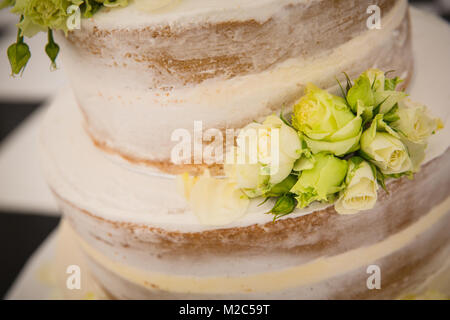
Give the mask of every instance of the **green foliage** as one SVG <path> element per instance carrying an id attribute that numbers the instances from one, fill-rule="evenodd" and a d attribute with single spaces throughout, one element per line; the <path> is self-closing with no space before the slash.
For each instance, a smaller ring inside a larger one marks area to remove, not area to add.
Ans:
<path id="1" fill-rule="evenodd" d="M 7 54 L 11 67 L 13 76 L 19 74 L 23 71 L 31 56 L 28 45 L 23 40 L 23 36 L 31 37 L 40 32 L 48 32 L 48 42 L 45 47 L 45 51 L 51 61 L 51 69 L 56 69 L 56 59 L 59 53 L 59 46 L 54 42 L 52 32 L 58 30 L 68 33 L 67 21 L 70 16 L 68 12 L 68 8 L 74 5 L 80 9 L 83 17 L 89 18 L 104 6 L 107 7 L 124 7 L 128 5 L 128 0 L 4 0 L 0 2 L 0 9 L 11 7 L 11 12 L 21 16 L 21 18 L 17 26 L 19 35 L 17 41 L 8 48 Z"/>

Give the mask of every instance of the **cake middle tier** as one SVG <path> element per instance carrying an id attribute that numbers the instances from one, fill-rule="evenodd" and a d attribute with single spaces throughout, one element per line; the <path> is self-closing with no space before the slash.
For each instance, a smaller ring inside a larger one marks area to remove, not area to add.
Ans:
<path id="1" fill-rule="evenodd" d="M 412 61 L 407 1 L 374 1 L 381 9 L 381 29 L 370 30 L 367 25 L 369 2 L 365 0 L 351 1 L 304 0 L 251 2 L 242 6 L 252 7 L 239 11 L 232 6 L 218 7 L 216 3 L 205 4 L 201 15 L 191 0 L 186 2 L 186 11 L 176 14 L 184 7 L 175 7 L 158 14 L 139 11 L 135 6 L 97 13 L 94 19 L 84 20 L 81 29 L 70 33 L 67 38 L 59 37 L 62 47 L 65 67 L 72 82 L 78 103 L 84 115 L 88 132 L 97 146 L 130 162 L 153 167 L 169 173 L 200 172 L 206 163 L 174 165 L 170 154 L 179 141 L 172 136 L 177 129 L 184 129 L 194 137 L 194 121 L 201 121 L 201 131 L 216 129 L 225 136 L 226 129 L 238 129 L 253 121 L 279 111 L 284 105 L 286 111 L 302 95 L 305 84 L 311 82 L 327 90 L 336 86 L 336 76 L 346 72 L 352 77 L 371 67 L 395 71 L 397 75 L 407 79 L 411 77 Z M 220 172 L 220 166 L 214 165 L 216 172 Z"/>

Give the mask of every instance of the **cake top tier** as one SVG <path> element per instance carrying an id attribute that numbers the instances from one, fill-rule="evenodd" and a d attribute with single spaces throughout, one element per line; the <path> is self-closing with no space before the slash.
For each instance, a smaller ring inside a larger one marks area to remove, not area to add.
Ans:
<path id="1" fill-rule="evenodd" d="M 104 8 L 94 16 L 94 20 L 106 28 L 137 27 L 147 25 L 150 23 L 154 24 L 197 23 L 214 23 L 226 21 L 237 21 L 254 20 L 260 22 L 268 20 L 278 8 L 294 4 L 299 4 L 303 3 L 307 6 L 318 0 L 249 0 L 245 1 L 235 0 L 137 0 L 132 2 L 125 8 Z"/>

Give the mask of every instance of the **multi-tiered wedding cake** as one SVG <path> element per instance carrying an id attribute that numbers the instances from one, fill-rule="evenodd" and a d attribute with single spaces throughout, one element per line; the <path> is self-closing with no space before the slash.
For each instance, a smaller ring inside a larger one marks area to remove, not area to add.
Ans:
<path id="1" fill-rule="evenodd" d="M 407 1 L 249 0 L 178 0 L 172 1 L 136 1 L 123 8 L 103 8 L 91 18 L 82 20 L 81 28 L 55 37 L 61 47 L 61 56 L 75 94 L 64 92 L 55 99 L 44 124 L 41 141 L 45 174 L 65 216 L 64 241 L 78 243 L 88 263 L 89 272 L 104 294 L 112 298 L 396 298 L 421 284 L 445 264 L 449 254 L 450 160 L 447 135 L 441 144 L 429 144 L 421 170 L 412 157 L 415 140 L 403 128 L 414 121 L 402 106 L 413 103 L 398 89 L 407 87 L 412 76 L 413 62 Z M 224 181 L 248 174 L 201 157 L 196 162 L 193 154 L 179 162 L 173 161 L 174 131 L 181 129 L 193 136 L 199 120 L 202 133 L 213 128 L 224 134 L 230 129 L 241 129 L 256 121 L 281 129 L 282 149 L 294 145 L 288 174 L 249 188 L 248 178 L 237 195 Z M 285 194 L 287 203 L 269 196 L 279 182 L 290 177 L 295 180 Z M 377 5 L 382 17 L 380 29 L 368 27 L 368 5 Z M 368 270 L 382 270 L 382 289 L 368 290 Z M 367 183 L 361 196 L 348 199 L 356 184 Z M 423 112 L 424 123 L 435 132 L 439 123 Z M 380 174 L 386 178 L 386 191 L 376 185 Z M 292 121 L 277 117 L 282 108 L 285 115 L 293 111 Z M 324 175 L 340 180 L 331 188 L 329 181 L 322 181 Z M 323 112 L 307 113 L 322 102 Z M 292 210 L 275 212 L 281 206 L 293 204 Z M 317 176 L 317 171 L 333 162 L 337 163 Z M 391 162 L 387 166 L 382 159 L 388 151 Z M 382 131 L 392 145 L 377 136 Z M 65 263 L 71 264 L 70 252 L 66 252 Z M 422 131 L 420 121 L 410 128 Z M 331 117 L 331 122 L 321 123 L 321 117 Z M 355 140 L 347 147 L 348 135 Z M 341 128 L 355 129 L 355 135 Z M 342 92 L 336 80 L 342 82 Z"/>

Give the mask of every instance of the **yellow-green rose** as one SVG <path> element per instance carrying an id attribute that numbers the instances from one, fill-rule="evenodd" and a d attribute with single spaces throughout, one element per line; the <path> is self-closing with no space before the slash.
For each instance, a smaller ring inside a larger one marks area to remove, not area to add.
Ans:
<path id="1" fill-rule="evenodd" d="M 323 152 L 314 155 L 314 167 L 310 169 L 302 171 L 298 180 L 291 190 L 291 192 L 297 195 L 298 207 L 303 208 L 315 201 L 330 201 L 336 193 L 342 190 L 344 180 L 346 176 L 348 167 L 347 161 L 338 158 L 328 153 Z"/>
<path id="2" fill-rule="evenodd" d="M 68 16 L 67 11 L 68 6 L 75 4 L 79 5 L 83 1 L 55 0 L 16 0 L 15 4 L 11 11 L 12 12 L 18 14 L 23 15 L 24 19 L 18 25 L 25 36 L 30 37 L 41 31 L 46 31 L 49 29 L 57 29 L 67 31 L 66 21 Z"/>
<path id="3" fill-rule="evenodd" d="M 25 36 L 30 37 L 41 31 L 47 31 L 47 29 L 68 31 L 67 24 L 68 13 L 67 12 L 67 8 L 72 5 L 80 6 L 84 3 L 84 16 L 89 17 L 102 6 L 109 7 L 124 7 L 128 5 L 128 0 L 16 0 L 11 12 L 17 14 L 25 16 L 23 19 L 18 25 Z"/>
<path id="4" fill-rule="evenodd" d="M 352 152 L 358 149 L 360 136 L 362 131 L 362 118 L 353 114 L 343 98 L 331 94 L 324 90 L 322 90 L 311 84 L 307 84 L 306 93 L 294 106 L 293 125 L 304 135 L 304 139 L 311 150 L 314 154 L 321 152 L 329 152 L 339 156 Z"/>

